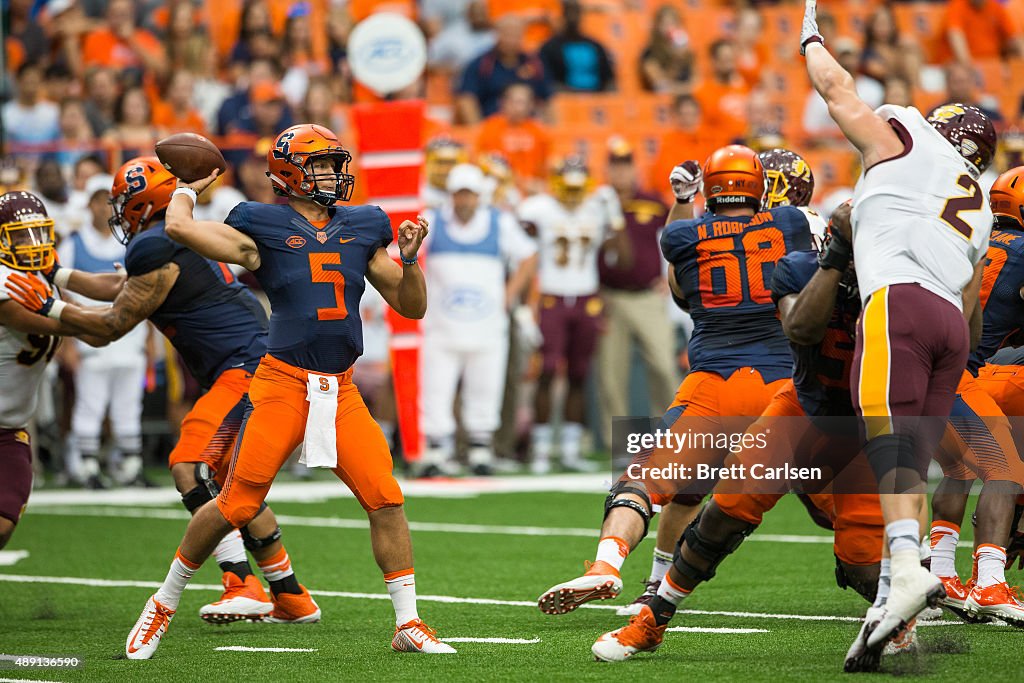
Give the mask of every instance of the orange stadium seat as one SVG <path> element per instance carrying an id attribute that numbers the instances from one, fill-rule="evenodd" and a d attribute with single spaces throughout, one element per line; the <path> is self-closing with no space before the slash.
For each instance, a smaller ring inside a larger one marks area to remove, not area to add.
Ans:
<path id="1" fill-rule="evenodd" d="M 940 61 L 940 56 L 947 55 L 948 51 L 942 31 L 945 13 L 945 3 L 914 2 L 916 3 L 897 3 L 892 5 L 900 34 L 915 36 L 924 50 L 926 59 L 930 62 Z"/>

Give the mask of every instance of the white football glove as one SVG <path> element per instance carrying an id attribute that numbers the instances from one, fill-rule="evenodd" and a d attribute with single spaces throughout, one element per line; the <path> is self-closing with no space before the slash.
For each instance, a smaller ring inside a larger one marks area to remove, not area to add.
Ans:
<path id="1" fill-rule="evenodd" d="M 804 55 L 807 47 L 809 43 L 816 42 L 824 44 L 824 39 L 820 34 L 816 19 L 816 0 L 805 0 L 805 10 L 800 38 L 800 54 Z"/>
<path id="2" fill-rule="evenodd" d="M 520 305 L 515 307 L 512 313 L 512 318 L 521 343 L 530 351 L 540 348 L 543 342 L 543 336 L 531 308 L 526 305 Z"/>
<path id="3" fill-rule="evenodd" d="M 692 200 L 701 187 L 703 176 L 703 172 L 697 161 L 688 160 L 672 168 L 669 179 L 672 190 L 678 202 L 684 203 Z"/>

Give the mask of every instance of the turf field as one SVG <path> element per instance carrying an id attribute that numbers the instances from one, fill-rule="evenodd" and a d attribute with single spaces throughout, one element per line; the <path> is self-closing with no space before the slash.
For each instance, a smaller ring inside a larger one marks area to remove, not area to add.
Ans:
<path id="1" fill-rule="evenodd" d="M 219 573 L 211 561 L 197 576 L 155 658 L 147 663 L 123 660 L 124 640 L 155 583 L 162 579 L 184 525 L 184 510 L 165 492 L 129 494 L 122 505 L 90 503 L 88 494 L 38 494 L 7 551 L 28 550 L 28 557 L 0 569 L 0 653 L 78 656 L 85 658 L 84 670 L 0 670 L 0 680 L 88 681 L 555 680 L 639 679 L 658 680 L 851 680 L 840 668 L 865 606 L 857 594 L 835 587 L 831 544 L 794 499 L 784 501 L 749 541 L 719 569 L 719 577 L 693 594 L 672 626 L 695 630 L 670 632 L 660 652 L 617 665 L 594 663 L 588 648 L 598 635 L 625 622 L 603 603 L 558 618 L 541 615 L 532 601 L 549 585 L 575 576 L 592 556 L 602 505 L 599 477 L 584 477 L 560 487 L 578 492 L 483 492 L 468 483 L 428 486 L 407 501 L 414 539 L 421 615 L 446 638 L 508 639 L 513 642 L 461 642 L 456 657 L 400 655 L 389 650 L 393 613 L 372 557 L 362 511 L 352 498 L 325 498 L 336 484 L 291 485 L 285 501 L 272 497 L 299 580 L 310 588 L 325 613 L 320 625 L 235 624 L 218 628 L 199 621 L 195 610 L 217 596 Z M 1020 681 L 1024 676 L 1021 654 L 1024 633 L 1009 627 L 963 625 L 951 619 L 919 630 L 927 655 L 884 660 L 884 671 L 918 680 Z M 653 533 L 625 566 L 623 603 L 634 597 L 649 568 Z M 218 651 L 236 646 L 302 650 L 281 652 Z M 958 559 L 967 567 L 970 554 L 963 548 Z M 1022 573 L 1010 572 L 1010 581 L 1024 582 Z"/>

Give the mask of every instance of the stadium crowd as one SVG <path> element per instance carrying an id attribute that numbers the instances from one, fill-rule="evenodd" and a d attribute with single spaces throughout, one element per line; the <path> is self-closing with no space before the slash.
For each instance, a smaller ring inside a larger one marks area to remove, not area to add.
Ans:
<path id="1" fill-rule="evenodd" d="M 593 370 L 605 403 L 589 398 L 585 413 L 596 428 L 598 415 L 659 413 L 685 370 L 685 316 L 673 307 L 661 275 L 656 233 L 673 198 L 667 180 L 674 165 L 687 158 L 702 160 L 718 147 L 737 140 L 759 151 L 781 146 L 799 151 L 815 172 L 814 204 L 824 215 L 850 196 L 858 159 L 800 69 L 792 68 L 791 35 L 804 3 L 715 0 L 304 0 L 150 1 L 146 0 L 10 0 L 4 13 L 3 147 L 0 188 L 33 190 L 42 197 L 62 239 L 61 260 L 81 269 L 81 253 L 101 254 L 111 268 L 121 245 L 106 234 L 108 174 L 170 133 L 188 131 L 209 135 L 222 148 L 231 168 L 215 190 L 204 194 L 196 216 L 221 221 L 240 200 L 275 201 L 264 173 L 267 151 L 275 134 L 296 122 L 318 123 L 335 131 L 359 161 L 349 107 L 378 97 L 352 78 L 345 47 L 354 24 L 377 11 L 395 11 L 417 20 L 428 40 L 428 68 L 422 80 L 392 98 L 424 98 L 428 107 L 426 202 L 438 206 L 460 189 L 494 196 L 495 204 L 515 214 L 526 198 L 548 190 L 552 168 L 567 157 L 582 157 L 596 186 L 608 182 L 630 220 L 650 213 L 654 229 L 627 230 L 635 256 L 630 274 L 601 271 L 606 323 Z M 840 63 L 856 77 L 858 94 L 868 103 L 914 104 L 923 111 L 952 100 L 977 105 L 997 122 L 1002 147 L 990 175 L 1024 163 L 1024 0 L 952 0 L 948 2 L 822 1 L 818 15 L 821 31 Z M 71 341 L 58 350 L 56 392 L 40 411 L 40 443 L 50 466 L 96 487 L 107 484 L 93 465 L 106 414 L 112 450 L 135 454 L 141 428 L 152 464 L 164 461 L 181 418 L 200 391 L 156 332 L 124 340 L 100 359 Z M 515 310 L 496 451 L 511 460 L 524 460 L 533 416 L 530 386 L 545 374 L 530 352 L 537 339 L 530 313 Z M 390 436 L 395 433 L 382 302 L 370 295 L 364 301 L 368 351 L 358 365 L 375 415 Z M 653 333 L 631 318 L 637 291 L 676 324 Z M 122 483 L 145 483 L 138 463 L 128 458 L 114 472 Z M 454 186 L 447 173 L 462 161 L 479 164 L 491 186 L 464 169 Z M 146 389 L 141 417 L 126 404 L 124 385 Z M 103 372 L 111 389 L 84 402 L 74 397 L 101 384 L 94 373 Z M 472 417 L 464 411 L 462 442 L 473 450 Z M 525 245 L 507 254 L 515 262 L 530 257 Z M 582 469 L 585 462 L 562 453 L 564 465 Z M 632 365 L 647 367 L 632 379 L 621 372 Z M 367 198 L 357 180 L 353 204 Z M 58 461 L 69 434 L 68 464 Z M 444 433 L 432 447 L 451 449 Z"/>

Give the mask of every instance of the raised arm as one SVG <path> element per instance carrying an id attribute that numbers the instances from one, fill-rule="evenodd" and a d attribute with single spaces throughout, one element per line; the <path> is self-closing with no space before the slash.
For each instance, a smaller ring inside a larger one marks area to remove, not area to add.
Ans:
<path id="1" fill-rule="evenodd" d="M 825 47 L 816 22 L 816 0 L 806 0 L 805 13 L 801 35 L 801 53 L 806 57 L 806 66 L 812 85 L 828 106 L 830 115 L 839 126 L 846 138 L 861 152 L 864 168 L 869 168 L 876 163 L 899 154 L 903 151 L 903 144 L 892 128 L 858 97 L 854 78 L 839 65 Z"/>
<path id="2" fill-rule="evenodd" d="M 179 188 L 172 197 L 166 213 L 165 232 L 170 238 L 209 259 L 220 262 L 237 264 L 251 271 L 257 270 L 260 266 L 260 256 L 256 244 L 250 237 L 226 224 L 214 221 L 198 221 L 193 218 L 193 209 L 196 201 L 189 193 L 180 191 L 183 187 L 197 195 L 207 188 L 216 178 L 219 173 L 215 170 L 209 177 L 187 184 L 179 180 Z"/>
<path id="3" fill-rule="evenodd" d="M 687 160 L 675 166 L 670 174 L 669 181 L 676 200 L 670 210 L 666 220 L 666 226 L 677 220 L 687 220 L 694 217 L 693 201 L 702 184 L 703 172 L 699 162 L 692 160 Z"/>
<path id="4" fill-rule="evenodd" d="M 402 265 L 396 264 L 383 247 L 378 249 L 369 262 L 366 278 L 394 310 L 404 317 L 417 320 L 424 316 L 427 304 L 426 289 L 424 275 L 417 262 L 417 252 L 428 231 L 428 222 L 420 216 L 417 224 L 407 220 L 402 223 L 398 231 L 398 243 L 402 259 Z"/>

